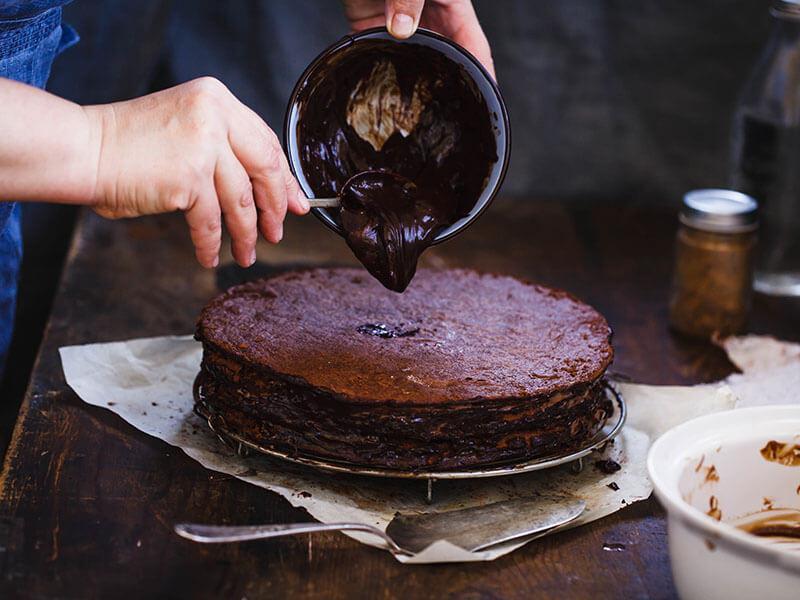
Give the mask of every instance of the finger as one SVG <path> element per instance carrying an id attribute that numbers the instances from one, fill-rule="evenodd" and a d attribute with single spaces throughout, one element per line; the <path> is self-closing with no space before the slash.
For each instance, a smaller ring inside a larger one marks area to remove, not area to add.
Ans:
<path id="1" fill-rule="evenodd" d="M 484 67 L 494 79 L 496 79 L 490 45 L 483 31 L 471 0 L 462 0 L 441 5 L 435 3 L 426 13 L 423 19 L 424 25 L 450 38 L 470 52 Z"/>
<path id="2" fill-rule="evenodd" d="M 283 223 L 288 205 L 286 181 L 278 170 L 265 175 L 260 175 L 252 180 L 256 204 L 258 208 L 258 224 L 259 230 L 266 240 L 272 243 L 279 243 L 283 237 Z"/>
<path id="3" fill-rule="evenodd" d="M 386 22 L 386 27 L 393 36 L 400 39 L 405 39 L 409 37 L 416 31 L 424 5 L 424 0 L 386 0 L 385 8 Z"/>
<path id="4" fill-rule="evenodd" d="M 283 221 L 290 202 L 293 212 L 304 213 L 309 210 L 308 200 L 300 191 L 292 175 L 280 144 L 274 132 L 251 110 L 232 97 L 237 105 L 237 110 L 230 111 L 231 118 L 229 139 L 233 151 L 249 175 L 253 188 L 255 202 L 259 211 L 258 218 L 259 229 L 264 237 L 273 244 L 279 242 L 283 236 Z"/>
<path id="5" fill-rule="evenodd" d="M 195 248 L 196 258 L 201 265 L 207 268 L 217 267 L 219 260 L 219 252 L 221 244 L 221 213 L 218 200 L 213 190 L 209 188 L 209 190 L 197 197 L 185 214 L 190 231 L 190 235 Z"/>
<path id="6" fill-rule="evenodd" d="M 263 150 L 258 159 L 260 163 L 253 162 L 249 170 L 253 187 L 255 201 L 258 209 L 258 221 L 259 229 L 265 239 L 272 243 L 277 243 L 283 238 L 283 224 L 289 200 L 285 172 L 281 162 L 286 160 L 279 146 L 275 148 L 277 140 L 262 140 Z"/>
<path id="7" fill-rule="evenodd" d="M 452 39 L 457 43 L 469 51 L 481 63 L 491 76 L 496 82 L 496 76 L 490 46 L 486 37 L 476 21 L 476 28 L 464 28 Z"/>
<path id="8" fill-rule="evenodd" d="M 287 161 L 285 155 L 281 152 L 281 167 L 284 174 L 284 180 L 286 188 L 287 198 L 287 207 L 290 212 L 300 215 L 306 214 L 310 209 L 310 204 L 308 199 L 300 187 L 297 181 L 291 172 Z"/>
<path id="9" fill-rule="evenodd" d="M 238 264 L 244 267 L 250 267 L 256 260 L 255 247 L 257 236 L 257 214 L 252 186 L 248 174 L 232 152 L 224 152 L 218 158 L 214 176 L 214 180 L 219 202 L 226 226 L 231 237 L 231 248 L 234 258 Z"/>
<path id="10" fill-rule="evenodd" d="M 290 212 L 297 215 L 303 215 L 308 213 L 310 209 L 310 204 L 308 199 L 301 189 L 294 177 L 290 175 L 285 179 L 287 194 L 287 207 Z"/>

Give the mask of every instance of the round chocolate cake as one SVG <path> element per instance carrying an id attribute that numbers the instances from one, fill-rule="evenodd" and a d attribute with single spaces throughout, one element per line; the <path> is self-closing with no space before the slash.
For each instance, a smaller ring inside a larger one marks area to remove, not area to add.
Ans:
<path id="1" fill-rule="evenodd" d="M 257 444 L 280 451 L 374 467 L 415 470 L 473 467 L 577 448 L 601 428 L 612 409 L 601 379 L 613 356 L 608 323 L 597 311 L 565 292 L 508 277 L 465 270 L 421 270 L 405 293 L 398 296 L 358 269 L 317 269 L 292 272 L 234 287 L 207 304 L 197 324 L 196 337 L 203 345 L 203 359 L 196 386 L 197 401 L 231 432 Z"/>

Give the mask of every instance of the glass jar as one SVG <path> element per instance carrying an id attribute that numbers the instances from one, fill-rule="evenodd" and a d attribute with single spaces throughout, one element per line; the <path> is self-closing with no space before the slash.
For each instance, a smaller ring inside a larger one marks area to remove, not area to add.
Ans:
<path id="1" fill-rule="evenodd" d="M 744 333 L 750 308 L 753 276 L 753 263 L 758 223 L 756 201 L 747 195 L 729 190 L 706 189 L 692 191 L 686 194 L 679 214 L 680 226 L 677 233 L 674 271 L 669 304 L 669 323 L 671 328 L 689 336 L 706 338 Z"/>
<path id="2" fill-rule="evenodd" d="M 755 266 L 754 286 L 757 291 L 769 294 L 800 296 L 800 0 L 776 0 L 771 5 L 771 30 L 763 51 L 743 89 L 735 113 L 732 131 L 729 182 L 731 187 L 755 198 L 759 204 L 759 246 Z"/>

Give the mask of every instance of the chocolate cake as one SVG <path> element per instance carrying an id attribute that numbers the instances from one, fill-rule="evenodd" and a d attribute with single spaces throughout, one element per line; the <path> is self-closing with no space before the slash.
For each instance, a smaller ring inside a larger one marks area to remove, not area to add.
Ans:
<path id="1" fill-rule="evenodd" d="M 285 452 L 376 467 L 415 470 L 473 467 L 577 448 L 602 427 L 612 408 L 603 386 L 603 375 L 611 360 L 610 328 L 601 314 L 567 293 L 509 277 L 466 270 L 421 270 L 403 295 L 394 294 L 357 269 L 317 269 L 291 272 L 234 287 L 207 304 L 198 321 L 195 337 L 203 343 L 202 367 L 196 382 L 196 400 L 230 431 L 260 445 Z"/>

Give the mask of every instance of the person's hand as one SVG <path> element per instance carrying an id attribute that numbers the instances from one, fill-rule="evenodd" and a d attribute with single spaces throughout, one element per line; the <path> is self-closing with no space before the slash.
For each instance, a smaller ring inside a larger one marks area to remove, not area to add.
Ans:
<path id="1" fill-rule="evenodd" d="M 489 44 L 483 32 L 470 0 L 400 0 L 342 0 L 345 12 L 353 31 L 360 31 L 372 27 L 386 26 L 390 33 L 397 38 L 404 39 L 410 37 L 419 26 L 432 30 L 451 39 L 465 48 L 478 59 L 495 79 L 495 73 Z"/>
<path id="2" fill-rule="evenodd" d="M 255 262 L 255 246 L 259 229 L 268 241 L 277 243 L 283 236 L 283 221 L 287 210 L 304 215 L 309 209 L 308 202 L 291 173 L 277 137 L 261 118 L 235 98 L 223 84 L 212 78 L 200 78 L 172 88 L 128 101 L 84 108 L 96 137 L 100 141 L 96 180 L 90 206 L 103 217 L 118 218 L 182 210 L 185 214 L 198 260 L 205 267 L 217 266 L 223 216 L 232 241 L 232 254 L 240 265 L 249 266 Z"/>

